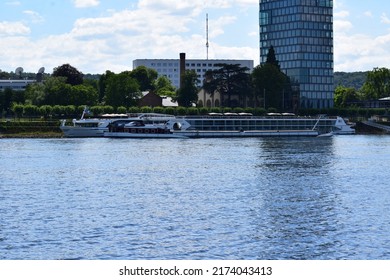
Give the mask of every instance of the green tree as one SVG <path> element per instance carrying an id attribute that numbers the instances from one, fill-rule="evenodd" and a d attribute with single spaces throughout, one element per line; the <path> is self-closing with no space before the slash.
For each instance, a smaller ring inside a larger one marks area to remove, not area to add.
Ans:
<path id="1" fill-rule="evenodd" d="M 93 86 L 87 85 L 81 84 L 83 85 L 77 85 L 72 87 L 71 90 L 70 103 L 68 104 L 72 104 L 77 106 L 82 105 L 87 105 L 91 106 L 96 104 L 98 100 L 98 94 L 97 90 Z"/>
<path id="2" fill-rule="evenodd" d="M 275 51 L 273 46 L 271 46 L 267 54 L 267 55 L 266 63 L 269 64 L 276 66 L 280 71 L 280 67 L 279 62 L 276 58 L 276 56 Z"/>
<path id="3" fill-rule="evenodd" d="M 65 111 L 64 106 L 58 105 L 56 105 L 52 107 L 52 113 L 56 115 L 56 116 L 60 116 L 64 114 Z"/>
<path id="4" fill-rule="evenodd" d="M 14 91 L 10 88 L 6 88 L 2 91 L 0 91 L 0 114 L 2 110 L 7 111 L 8 111 L 11 109 L 12 105 L 12 98 Z"/>
<path id="5" fill-rule="evenodd" d="M 167 96 L 174 97 L 175 95 L 175 88 L 172 84 L 170 80 L 165 76 L 160 76 L 155 82 L 155 87 L 156 93 L 160 96 Z"/>
<path id="6" fill-rule="evenodd" d="M 38 108 L 39 113 L 45 117 L 46 118 L 52 114 L 53 112 L 53 107 L 49 105 L 43 105 Z"/>
<path id="7" fill-rule="evenodd" d="M 127 108 L 124 106 L 119 106 L 117 109 L 117 113 L 122 114 L 126 114 L 127 112 Z"/>
<path id="8" fill-rule="evenodd" d="M 334 101 L 335 107 L 343 108 L 348 106 L 348 103 L 358 101 L 359 97 L 357 92 L 355 88 L 341 86 L 337 86 L 335 90 L 334 97 Z"/>
<path id="9" fill-rule="evenodd" d="M 107 81 L 107 84 L 105 98 L 105 103 L 112 106 L 116 108 L 120 106 L 130 107 L 136 104 L 141 94 L 138 82 L 131 76 L 130 72 L 126 71 L 119 74 L 111 75 Z"/>
<path id="10" fill-rule="evenodd" d="M 192 104 L 197 102 L 198 98 L 198 89 L 196 85 L 197 85 L 198 80 L 197 75 L 194 71 L 190 70 L 186 70 L 184 74 L 182 74 L 183 76 L 183 84 L 181 87 L 177 92 L 177 94 L 176 99 L 180 107 L 181 106 L 188 107 L 192 106 Z"/>
<path id="11" fill-rule="evenodd" d="M 39 110 L 37 106 L 33 105 L 25 105 L 24 108 L 24 114 L 29 117 L 31 118 L 38 115 L 39 114 Z"/>
<path id="12" fill-rule="evenodd" d="M 24 106 L 20 104 L 13 104 L 11 109 L 14 113 L 16 117 L 21 118 L 23 115 L 24 110 Z"/>
<path id="13" fill-rule="evenodd" d="M 72 103 L 71 96 L 72 87 L 71 85 L 66 83 L 66 78 L 64 77 L 50 77 L 44 82 L 45 88 L 45 99 L 43 103 L 43 104 L 48 105 L 68 105 Z"/>
<path id="14" fill-rule="evenodd" d="M 144 66 L 140 66 L 131 71 L 130 76 L 137 80 L 139 84 L 140 90 L 141 91 L 149 91 L 154 89 L 154 82 L 157 78 L 158 74 L 156 70 L 148 68 Z"/>
<path id="15" fill-rule="evenodd" d="M 39 106 L 45 104 L 46 99 L 46 95 L 45 91 L 46 87 L 44 83 L 32 83 L 34 84 L 29 84 L 26 88 L 25 93 L 26 103 Z"/>
<path id="16" fill-rule="evenodd" d="M 221 106 L 236 107 L 243 104 L 238 104 L 243 102 L 251 91 L 250 76 L 248 72 L 249 69 L 246 67 L 242 67 L 238 64 L 217 64 L 216 66 L 221 68 L 206 73 L 206 78 L 203 85 L 204 90 L 208 93 L 212 95 L 216 91 L 220 93 L 222 98 Z M 240 102 L 232 102 L 232 95 L 238 96 Z"/>
<path id="17" fill-rule="evenodd" d="M 390 96 L 390 70 L 386 68 L 374 68 L 373 71 L 368 72 L 366 81 L 362 87 L 362 91 L 365 99 L 378 99 Z"/>
<path id="18" fill-rule="evenodd" d="M 75 116 L 76 111 L 76 107 L 73 105 L 66 105 L 68 106 L 64 106 L 65 111 L 65 115 L 70 116 L 68 117 Z"/>
<path id="19" fill-rule="evenodd" d="M 11 77 L 11 75 L 7 72 L 1 71 L 0 69 L 0 79 L 10 79 Z"/>
<path id="20" fill-rule="evenodd" d="M 98 86 L 99 98 L 98 100 L 100 104 L 103 100 L 104 100 L 106 92 L 108 81 L 112 76 L 116 76 L 114 75 L 116 74 L 108 70 L 104 73 L 106 74 L 102 74 L 99 79 Z"/>
<path id="21" fill-rule="evenodd" d="M 66 77 L 66 83 L 70 84 L 71 85 L 78 85 L 83 83 L 83 73 L 79 71 L 74 67 L 69 64 L 62 64 L 64 65 L 54 68 L 52 76 L 57 77 Z"/>
<path id="22" fill-rule="evenodd" d="M 25 99 L 25 90 L 14 90 L 12 96 L 12 102 L 23 104 L 24 104 L 26 100 Z"/>
<path id="23" fill-rule="evenodd" d="M 256 106 L 261 106 L 266 109 L 272 107 L 283 111 L 284 107 L 283 100 L 290 99 L 291 94 L 291 84 L 289 78 L 274 65 L 269 63 L 265 63 L 265 64 L 255 67 L 252 73 L 252 80 L 254 88 L 254 93 L 256 100 Z"/>

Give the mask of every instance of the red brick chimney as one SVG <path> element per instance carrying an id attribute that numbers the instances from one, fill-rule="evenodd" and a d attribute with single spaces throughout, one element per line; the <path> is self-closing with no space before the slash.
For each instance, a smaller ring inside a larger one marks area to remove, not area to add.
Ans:
<path id="1" fill-rule="evenodd" d="M 185 67 L 186 63 L 185 62 L 186 58 L 186 54 L 184 53 L 180 53 L 180 88 L 181 88 L 183 84 L 183 80 L 184 74 L 186 70 L 186 65 Z"/>

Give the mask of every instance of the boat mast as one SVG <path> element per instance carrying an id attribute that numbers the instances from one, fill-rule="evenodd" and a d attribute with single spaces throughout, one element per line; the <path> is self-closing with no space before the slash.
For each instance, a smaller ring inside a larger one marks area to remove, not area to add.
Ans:
<path id="1" fill-rule="evenodd" d="M 206 12 L 206 54 L 207 56 L 206 57 L 208 61 L 209 53 L 209 44 L 208 29 L 208 15 Z"/>
<path id="2" fill-rule="evenodd" d="M 312 131 L 314 131 L 319 123 L 322 117 L 322 115 L 319 115 L 319 117 L 317 121 L 312 129 Z"/>

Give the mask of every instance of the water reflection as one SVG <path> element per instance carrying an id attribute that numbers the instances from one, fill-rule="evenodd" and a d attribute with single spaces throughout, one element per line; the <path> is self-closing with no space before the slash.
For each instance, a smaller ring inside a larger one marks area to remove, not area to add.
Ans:
<path id="1" fill-rule="evenodd" d="M 333 235 L 338 225 L 335 209 L 338 202 L 337 194 L 334 190 L 330 168 L 333 157 L 333 139 L 304 139 L 266 139 L 260 143 L 261 151 L 257 168 L 259 191 L 263 199 L 263 203 L 254 217 L 258 222 L 257 237 L 261 245 L 261 251 L 259 251 L 259 258 L 280 259 L 312 259 L 327 258 L 334 255 L 338 247 Z"/>

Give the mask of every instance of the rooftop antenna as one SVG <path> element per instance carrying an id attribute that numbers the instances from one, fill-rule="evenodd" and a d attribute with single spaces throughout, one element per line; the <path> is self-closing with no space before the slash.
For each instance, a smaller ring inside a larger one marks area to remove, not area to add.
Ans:
<path id="1" fill-rule="evenodd" d="M 24 70 L 22 67 L 17 67 L 15 71 L 15 74 L 21 79 L 22 78 L 22 74 Z"/>
<path id="2" fill-rule="evenodd" d="M 43 78 L 43 74 L 45 70 L 44 66 L 43 68 L 42 66 L 38 71 L 38 73 L 36 75 L 36 81 L 38 82 L 42 82 Z"/>
<path id="3" fill-rule="evenodd" d="M 208 15 L 206 12 L 206 45 L 207 59 L 208 61 L 209 55 L 209 45 L 208 30 Z"/>

